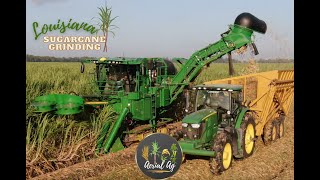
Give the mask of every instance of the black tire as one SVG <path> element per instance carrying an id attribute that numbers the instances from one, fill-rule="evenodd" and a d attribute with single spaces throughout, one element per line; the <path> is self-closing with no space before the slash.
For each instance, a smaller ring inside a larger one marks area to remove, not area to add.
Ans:
<path id="1" fill-rule="evenodd" d="M 218 132 L 218 133 L 215 138 L 213 148 L 212 146 L 212 150 L 216 152 L 216 156 L 215 157 L 211 157 L 209 161 L 210 171 L 214 174 L 220 174 L 224 171 L 230 168 L 232 164 L 233 159 L 232 140 L 230 135 L 225 132 Z M 225 163 L 227 164 L 224 164 L 224 155 L 226 160 Z M 227 152 L 227 151 L 229 151 L 228 155 Z"/>
<path id="2" fill-rule="evenodd" d="M 243 158 L 246 158 L 252 155 L 254 151 L 256 142 L 255 141 L 256 129 L 256 125 L 254 119 L 251 115 L 247 114 L 246 114 L 243 121 L 241 125 L 242 133 L 243 131 L 241 145 L 243 153 Z"/>
<path id="3" fill-rule="evenodd" d="M 277 124 L 278 124 L 276 120 L 271 120 L 265 125 L 263 135 L 264 144 L 266 145 L 268 145 L 272 144 L 272 142 L 276 141 L 278 138 L 278 132 L 277 128 L 278 130 Z"/>

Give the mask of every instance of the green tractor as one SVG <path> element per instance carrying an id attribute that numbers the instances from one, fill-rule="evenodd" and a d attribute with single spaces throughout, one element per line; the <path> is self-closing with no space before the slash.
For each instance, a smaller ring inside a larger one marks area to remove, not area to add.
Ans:
<path id="1" fill-rule="evenodd" d="M 187 115 L 182 120 L 182 130 L 174 134 L 178 140 L 184 155 L 188 155 L 205 156 L 210 157 L 209 164 L 212 173 L 219 174 L 226 170 L 231 166 L 233 158 L 247 158 L 253 154 L 257 137 L 262 136 L 265 145 L 269 145 L 278 139 L 284 136 L 284 127 L 285 118 L 289 112 L 293 100 L 294 86 L 294 74 L 293 70 L 276 70 L 270 71 L 205 82 L 203 84 L 195 86 L 193 89 L 195 96 L 191 99 L 194 104 L 194 111 Z"/>
<path id="2" fill-rule="evenodd" d="M 210 168 L 214 174 L 219 173 L 229 168 L 231 164 L 233 155 L 239 158 L 251 156 L 255 145 L 255 122 L 253 116 L 250 115 L 248 108 L 242 105 L 241 94 L 242 86 L 238 85 L 222 84 L 217 84 L 215 85 L 198 85 L 193 88 L 196 92 L 195 107 L 195 112 L 188 115 L 182 120 L 182 130 L 179 134 L 180 139 L 179 143 L 184 154 L 204 156 L 210 156 Z"/>

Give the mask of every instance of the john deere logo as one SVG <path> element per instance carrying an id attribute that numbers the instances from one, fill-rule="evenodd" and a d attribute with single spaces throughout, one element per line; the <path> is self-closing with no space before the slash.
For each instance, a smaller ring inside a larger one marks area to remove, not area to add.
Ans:
<path id="1" fill-rule="evenodd" d="M 182 160 L 182 153 L 181 148 L 176 140 L 172 137 L 168 135 L 160 133 L 155 133 L 148 136 L 140 142 L 137 148 L 136 155 L 136 162 L 141 171 L 146 175 L 154 179 L 163 179 L 171 176 L 175 174 L 178 170 L 181 164 Z"/>

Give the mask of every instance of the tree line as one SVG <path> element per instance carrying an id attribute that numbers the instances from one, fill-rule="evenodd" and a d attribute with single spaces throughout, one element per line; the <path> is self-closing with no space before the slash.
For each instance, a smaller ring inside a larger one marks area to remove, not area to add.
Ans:
<path id="1" fill-rule="evenodd" d="M 29 62 L 79 62 L 86 59 L 95 59 L 97 58 L 91 57 L 61 57 L 45 56 L 36 56 L 27 54 L 26 57 L 26 61 Z"/>
<path id="2" fill-rule="evenodd" d="M 82 60 L 91 59 L 97 59 L 97 57 L 62 57 L 44 56 L 38 56 L 26 54 L 26 61 L 29 62 L 81 62 Z M 255 60 L 259 63 L 294 63 L 294 60 L 292 59 L 282 59 L 278 58 L 280 59 L 257 59 Z M 226 58 L 221 58 L 214 62 L 217 63 L 228 63 L 228 59 Z M 234 59 L 233 58 L 233 63 L 242 63 L 247 61 L 242 61 Z"/>

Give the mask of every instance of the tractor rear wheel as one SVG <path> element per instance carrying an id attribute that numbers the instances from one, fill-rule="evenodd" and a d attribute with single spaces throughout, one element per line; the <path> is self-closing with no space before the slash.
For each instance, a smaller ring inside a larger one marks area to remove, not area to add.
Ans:
<path id="1" fill-rule="evenodd" d="M 263 134 L 263 138 L 265 145 L 269 145 L 273 142 L 278 138 L 278 129 L 277 124 L 278 124 L 276 120 L 272 120 L 270 121 L 265 125 Z"/>
<path id="2" fill-rule="evenodd" d="M 216 156 L 210 158 L 209 163 L 210 169 L 213 174 L 220 174 L 224 171 L 230 168 L 233 158 L 232 141 L 231 137 L 228 133 L 224 132 L 219 132 L 216 136 L 214 142 L 214 144 L 212 150 L 216 152 Z"/>
<path id="3" fill-rule="evenodd" d="M 256 131 L 255 127 L 256 125 L 254 119 L 251 115 L 246 115 L 241 125 L 241 128 L 243 133 L 242 138 L 241 145 L 243 152 L 243 158 L 246 158 L 252 155 L 254 151 L 255 145 L 255 137 Z"/>

